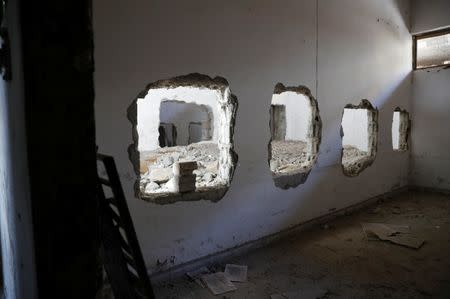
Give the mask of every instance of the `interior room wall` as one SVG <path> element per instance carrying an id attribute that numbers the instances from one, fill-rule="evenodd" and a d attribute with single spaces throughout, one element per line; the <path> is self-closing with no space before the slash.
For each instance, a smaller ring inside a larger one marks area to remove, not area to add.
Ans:
<path id="1" fill-rule="evenodd" d="M 412 29 L 412 33 L 417 33 L 434 29 L 449 26 L 450 14 L 450 1 L 446 0 L 411 0 L 411 8 L 412 16 L 411 21 Z"/>
<path id="2" fill-rule="evenodd" d="M 424 187 L 450 190 L 450 124 L 449 120 L 450 110 L 450 68 L 436 68 L 416 70 L 413 72 L 412 101 L 412 111 L 411 116 L 412 120 L 411 137 L 411 184 Z M 442 27 L 450 26 L 450 2 L 445 0 L 434 0 L 428 1 L 412 0 L 412 13 L 413 33 L 427 31 Z"/>
<path id="3" fill-rule="evenodd" d="M 368 111 L 365 109 L 344 109 L 344 112 L 342 120 L 342 126 L 344 135 L 342 139 L 342 145 L 350 145 L 355 147 L 363 151 L 368 151 L 369 140 L 368 131 Z"/>
<path id="4" fill-rule="evenodd" d="M 408 0 L 359 0 L 289 0 L 280 2 L 269 0 L 226 1 L 212 0 L 158 0 L 152 1 L 136 0 L 117 2 L 94 0 L 96 118 L 97 141 L 101 152 L 115 157 L 132 216 L 148 268 L 155 272 L 225 250 L 291 227 L 303 222 L 404 186 L 408 183 L 408 153 L 393 153 L 391 142 L 392 112 L 397 105 L 409 110 L 411 58 L 410 12 Z M 216 203 L 206 201 L 182 202 L 166 205 L 157 205 L 134 198 L 133 187 L 135 175 L 126 150 L 132 142 L 132 127 L 126 116 L 126 109 L 149 82 L 193 72 L 225 77 L 239 102 L 235 131 L 235 147 L 239 161 L 231 187 L 223 199 Z M 269 112 L 274 85 L 279 82 L 291 86 L 306 85 L 318 100 L 323 129 L 319 158 L 305 184 L 286 190 L 275 187 L 267 161 L 267 145 L 270 139 Z M 342 175 L 340 127 L 343 107 L 349 103 L 358 104 L 363 97 L 379 108 L 379 140 L 377 157 L 373 165 L 353 179 Z"/>
<path id="5" fill-rule="evenodd" d="M 301 140 L 306 141 L 309 126 L 311 125 L 311 118 L 312 108 L 308 98 L 304 95 L 293 92 L 288 91 L 280 94 L 274 94 L 272 98 L 272 104 L 277 105 L 284 105 L 286 110 L 286 131 L 285 140 Z"/>

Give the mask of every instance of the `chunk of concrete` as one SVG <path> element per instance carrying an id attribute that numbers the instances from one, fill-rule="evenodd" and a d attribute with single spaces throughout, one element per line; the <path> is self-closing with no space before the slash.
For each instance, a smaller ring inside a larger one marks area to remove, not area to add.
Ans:
<path id="1" fill-rule="evenodd" d="M 148 193 L 153 191 L 159 188 L 160 188 L 159 184 L 158 184 L 154 182 L 152 182 L 148 183 L 145 187 L 145 192 L 149 192 Z"/>
<path id="2" fill-rule="evenodd" d="M 173 175 L 173 173 L 172 168 L 152 168 L 154 169 L 150 169 L 149 179 L 154 182 L 159 183 L 163 183 L 169 181 L 169 180 Z"/>

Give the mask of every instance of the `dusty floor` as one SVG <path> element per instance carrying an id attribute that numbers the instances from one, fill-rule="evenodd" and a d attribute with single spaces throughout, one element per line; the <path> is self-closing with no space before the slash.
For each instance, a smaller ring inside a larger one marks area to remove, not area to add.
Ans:
<path id="1" fill-rule="evenodd" d="M 324 298 L 450 298 L 450 196 L 429 193 L 407 192 L 393 199 L 368 208 L 349 216 L 341 217 L 326 225 L 279 242 L 270 246 L 253 251 L 244 256 L 225 261 L 229 263 L 248 265 L 248 283 L 235 283 L 237 290 L 223 295 L 213 296 L 208 289 L 204 289 L 184 277 L 173 281 L 155 284 L 156 298 L 259 298 L 270 298 L 271 294 L 309 289 L 320 288 L 328 291 Z M 361 222 L 376 222 L 394 224 L 409 225 L 413 234 L 425 239 L 426 243 L 418 250 L 412 249 L 381 241 L 367 241 L 361 227 Z M 223 269 L 224 265 L 213 265 L 214 269 Z"/>

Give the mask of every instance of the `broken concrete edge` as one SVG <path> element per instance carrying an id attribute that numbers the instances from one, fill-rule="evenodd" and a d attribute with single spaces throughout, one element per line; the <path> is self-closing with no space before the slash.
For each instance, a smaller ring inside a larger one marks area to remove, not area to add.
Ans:
<path id="1" fill-rule="evenodd" d="M 341 167 L 344 175 L 348 177 L 356 177 L 363 171 L 367 168 L 372 165 L 375 160 L 377 151 L 378 141 L 377 143 L 378 135 L 378 109 L 371 104 L 369 100 L 363 98 L 358 105 L 350 104 L 345 105 L 341 118 L 341 126 L 340 128 L 341 142 L 344 135 L 344 131 L 342 126 L 342 122 L 344 114 L 345 109 L 365 109 L 370 112 L 368 122 L 368 130 L 370 130 L 369 135 L 369 155 L 370 159 L 367 159 L 353 171 L 343 166 L 342 160 L 344 155 L 344 146 L 341 147 Z"/>
<path id="2" fill-rule="evenodd" d="M 300 185 L 305 183 L 310 173 L 312 168 L 311 168 L 305 172 L 302 172 L 292 173 L 284 175 L 272 176 L 275 186 L 281 189 L 286 190 L 292 188 L 294 188 Z"/>
<path id="3" fill-rule="evenodd" d="M 182 201 L 186 202 L 204 200 L 209 201 L 215 203 L 221 200 L 225 195 L 228 190 L 229 186 L 218 186 L 220 187 L 210 188 L 194 192 L 178 193 L 168 193 L 153 195 L 137 194 L 137 197 L 144 201 L 153 203 L 161 205 L 171 204 Z M 136 184 L 139 189 L 139 183 L 137 180 Z"/>
<path id="4" fill-rule="evenodd" d="M 393 112 L 399 112 L 400 114 L 400 128 L 402 123 L 406 123 L 406 128 L 405 128 L 399 132 L 399 140 L 401 141 L 398 149 L 394 149 L 395 152 L 404 152 L 409 150 L 409 143 L 411 128 L 411 120 L 409 112 L 405 109 L 401 109 L 400 107 L 396 107 Z"/>
<path id="5" fill-rule="evenodd" d="M 150 202 L 158 204 L 167 204 L 174 203 L 178 201 L 185 201 L 208 200 L 212 202 L 217 202 L 222 199 L 230 186 L 232 181 L 238 160 L 238 156 L 234 149 L 234 130 L 238 105 L 237 97 L 231 92 L 228 82 L 225 78 L 217 76 L 213 79 L 207 75 L 196 73 L 192 73 L 187 75 L 161 80 L 148 84 L 131 103 L 127 110 L 127 117 L 132 125 L 132 137 L 133 143 L 128 146 L 128 155 L 131 162 L 137 178 L 134 185 L 134 197 Z M 138 148 L 139 138 L 137 128 L 137 100 L 145 97 L 151 89 L 166 88 L 176 88 L 178 87 L 192 87 L 218 90 L 224 95 L 226 95 L 226 101 L 219 101 L 219 111 L 229 114 L 229 144 L 222 144 L 219 139 L 218 147 L 220 151 L 219 166 L 219 171 L 224 172 L 227 179 L 224 186 L 219 186 L 213 190 L 197 192 L 181 193 L 169 193 L 165 196 L 158 197 L 142 194 L 140 186 L 141 177 L 140 168 L 140 154 Z M 229 163 L 227 167 L 221 167 L 220 160 L 225 160 Z M 226 110 L 227 104 L 231 109 Z"/>
<path id="6" fill-rule="evenodd" d="M 191 73 L 189 74 L 175 77 L 167 79 L 158 80 L 147 85 L 145 89 L 140 93 L 139 92 L 138 98 L 144 98 L 147 94 L 150 89 L 168 88 L 166 89 L 181 87 L 193 87 L 211 89 L 224 91 L 229 85 L 228 81 L 224 78 L 219 76 L 212 78 L 210 76 L 197 73 Z"/>
<path id="7" fill-rule="evenodd" d="M 293 86 L 286 86 L 281 83 L 276 83 L 273 94 L 280 94 L 286 92 L 293 92 L 304 95 L 309 99 L 312 110 L 312 114 L 311 118 L 312 122 L 308 130 L 307 137 L 308 135 L 307 146 L 307 157 L 312 160 L 309 168 L 305 169 L 300 169 L 297 171 L 293 171 L 289 173 L 278 174 L 271 171 L 272 176 L 275 186 L 285 190 L 296 187 L 305 183 L 312 169 L 317 162 L 322 136 L 322 122 L 318 105 L 318 101 L 313 96 L 309 88 L 303 85 Z M 268 164 L 270 170 L 270 162 L 272 158 L 272 135 L 268 144 Z M 269 116 L 269 129 L 273 125 Z"/>

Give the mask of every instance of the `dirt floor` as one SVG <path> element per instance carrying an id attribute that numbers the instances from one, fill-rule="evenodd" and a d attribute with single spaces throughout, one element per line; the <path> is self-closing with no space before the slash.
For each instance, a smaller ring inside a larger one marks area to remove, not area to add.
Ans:
<path id="1" fill-rule="evenodd" d="M 310 231 L 301 233 L 267 247 L 253 251 L 244 256 L 233 258 L 221 264 L 210 267 L 213 271 L 223 270 L 225 263 L 248 265 L 248 281 L 244 283 L 234 283 L 238 290 L 214 297 L 208 289 L 199 286 L 185 277 L 155 285 L 156 298 L 187 298 L 191 299 L 216 298 L 253 298 L 257 299 L 268 298 L 274 294 L 318 289 L 327 291 L 323 298 L 450 298 L 450 196 L 430 193 L 408 192 L 351 215 L 345 216 Z M 425 244 L 419 249 L 412 249 L 383 241 L 368 241 L 360 225 L 365 222 L 384 223 L 410 226 L 412 235 L 425 239 Z M 280 298 L 303 298 L 307 299 L 316 297 L 300 296 L 302 297 L 277 297 Z"/>

